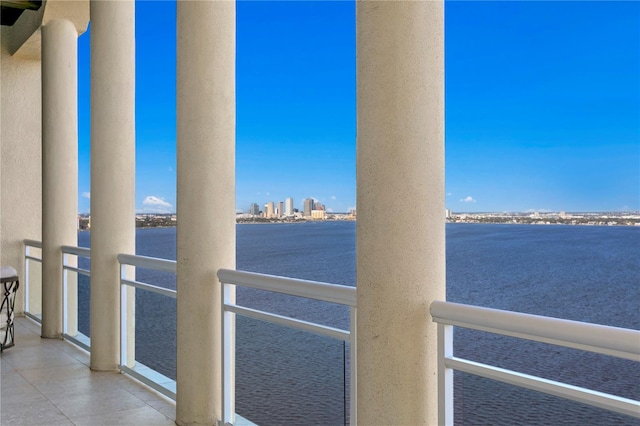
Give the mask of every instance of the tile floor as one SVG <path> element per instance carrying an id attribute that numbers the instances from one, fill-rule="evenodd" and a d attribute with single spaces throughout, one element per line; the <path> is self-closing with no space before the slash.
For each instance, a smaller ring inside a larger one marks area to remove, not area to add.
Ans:
<path id="1" fill-rule="evenodd" d="M 9 426 L 18 425 L 149 425 L 174 425 L 176 403 L 131 378 L 120 373 L 92 372 L 89 368 L 89 355 L 84 351 L 65 341 L 39 338 L 40 325 L 26 318 L 17 318 L 15 329 L 16 335 L 16 345 L 2 353 L 0 367 L 0 424 Z"/>

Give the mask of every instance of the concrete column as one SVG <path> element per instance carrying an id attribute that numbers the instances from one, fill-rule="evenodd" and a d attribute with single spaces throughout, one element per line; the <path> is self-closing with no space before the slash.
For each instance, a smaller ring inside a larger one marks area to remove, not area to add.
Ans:
<path id="1" fill-rule="evenodd" d="M 437 425 L 437 385 L 436 326 L 432 323 L 428 310 L 431 301 L 445 298 L 444 111 L 444 21 L 442 1 L 401 1 L 397 2 L 357 1 L 357 286 L 358 308 L 357 320 L 358 424 Z"/>
<path id="2" fill-rule="evenodd" d="M 77 33 L 75 25 L 68 20 L 58 19 L 47 22 L 42 28 L 42 193 L 42 337 L 51 338 L 61 338 L 63 322 L 63 298 L 62 283 L 63 277 L 61 245 L 77 245 L 77 179 L 78 173 L 77 144 L 78 140 L 77 127 Z"/>
<path id="3" fill-rule="evenodd" d="M 120 340 L 120 271 L 116 256 L 120 253 L 135 254 L 135 61 L 134 0 L 92 0 L 90 5 L 91 27 L 91 259 L 91 369 L 103 371 L 116 370 L 119 362 Z"/>
<path id="4" fill-rule="evenodd" d="M 221 417 L 221 332 L 220 289 L 216 274 L 218 268 L 235 268 L 235 1 L 183 1 L 179 0 L 177 7 L 177 211 L 178 215 L 177 244 L 177 404 L 176 424 L 214 424 Z"/>

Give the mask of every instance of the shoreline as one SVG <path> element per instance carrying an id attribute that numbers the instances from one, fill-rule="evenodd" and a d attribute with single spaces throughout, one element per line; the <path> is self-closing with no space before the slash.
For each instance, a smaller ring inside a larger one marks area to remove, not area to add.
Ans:
<path id="1" fill-rule="evenodd" d="M 518 225 L 541 226 L 574 226 L 597 227 L 619 227 L 640 228 L 640 218 L 626 223 L 615 223 L 599 221 L 596 223 L 592 222 L 578 223 L 556 222 L 531 221 L 527 222 L 476 220 L 446 220 L 444 224 L 464 224 L 487 225 Z M 312 223 L 335 222 L 356 222 L 356 220 L 334 219 L 326 219 L 324 220 L 307 220 L 285 221 L 276 220 L 260 221 L 236 221 L 236 225 L 257 225 L 280 224 L 293 224 Z M 141 229 L 157 229 L 176 228 L 178 225 L 140 226 L 136 227 L 136 230 Z M 78 228 L 78 232 L 90 231 L 90 228 Z"/>

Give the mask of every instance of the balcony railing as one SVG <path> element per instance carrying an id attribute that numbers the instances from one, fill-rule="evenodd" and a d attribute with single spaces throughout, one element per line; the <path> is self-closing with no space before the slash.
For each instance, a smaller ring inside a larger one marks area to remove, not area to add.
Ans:
<path id="1" fill-rule="evenodd" d="M 135 303 L 135 290 L 139 289 L 173 299 L 177 299 L 177 291 L 170 289 L 137 281 L 132 279 L 135 275 L 132 267 L 167 273 L 176 275 L 176 261 L 129 254 L 119 254 L 117 258 L 120 264 L 121 272 L 121 320 L 120 324 L 121 350 L 120 370 L 132 376 L 172 399 L 176 400 L 176 381 L 169 377 L 137 361 L 135 357 L 135 326 L 130 328 L 130 322 L 134 321 L 129 310 L 130 305 Z M 165 339 L 175 339 L 175 336 L 164 335 Z"/>
<path id="2" fill-rule="evenodd" d="M 356 398 L 357 386 L 356 361 L 357 357 L 356 332 L 356 289 L 352 287 L 241 271 L 222 269 L 217 274 L 222 286 L 222 324 L 223 372 L 222 383 L 223 389 L 222 414 L 223 424 L 235 424 L 235 319 L 235 314 L 324 336 L 342 341 L 349 342 L 350 352 L 349 374 L 350 380 L 350 399 L 349 420 L 350 424 L 357 424 L 357 403 Z M 350 330 L 344 330 L 284 316 L 238 305 L 235 298 L 235 286 L 245 287 L 332 303 L 349 307 Z"/>
<path id="3" fill-rule="evenodd" d="M 453 326 L 560 346 L 640 362 L 640 331 L 458 304 L 449 302 L 434 301 L 429 309 L 438 329 L 439 425 L 453 425 L 453 370 L 459 371 L 578 402 L 640 419 L 640 402 L 635 400 L 518 372 L 454 356 L 453 351 Z M 351 287 L 239 271 L 220 269 L 217 274 L 221 283 L 222 303 L 223 420 L 226 425 L 235 423 L 235 316 L 239 315 L 320 335 L 350 343 L 350 402 L 349 419 L 351 424 L 356 424 L 357 398 L 356 351 L 356 289 Z M 122 254 L 118 256 L 121 267 L 121 369 L 175 400 L 175 381 L 135 361 L 135 352 L 131 350 L 130 327 L 131 318 L 126 308 L 135 294 L 132 290 L 139 289 L 173 299 L 177 298 L 177 291 L 134 280 L 132 272 L 135 267 L 172 274 L 176 273 L 176 261 Z M 235 285 L 342 305 L 349 307 L 350 331 L 288 317 L 239 305 L 235 301 Z M 89 341 L 72 334 L 76 331 L 69 319 L 69 293 L 75 291 L 68 276 L 71 272 L 88 277 L 91 271 L 77 266 L 77 258 L 90 258 L 90 249 L 64 246 L 63 251 L 64 289 L 64 337 L 90 351 Z M 34 267 L 42 262 L 40 254 L 41 242 L 25 239 L 25 312 L 32 320 L 41 321 L 39 309 L 34 308 L 33 300 L 40 301 L 35 292 L 41 291 L 37 284 L 39 272 Z"/>
<path id="4" fill-rule="evenodd" d="M 434 321 L 438 323 L 438 347 L 439 425 L 453 425 L 453 370 L 464 372 L 528 389 L 545 393 L 581 403 L 634 417 L 640 418 L 640 402 L 601 392 L 472 361 L 453 356 L 453 326 L 503 335 L 613 356 L 638 362 L 640 358 L 640 331 L 512 312 L 439 301 L 431 303 L 430 311 Z"/>
<path id="5" fill-rule="evenodd" d="M 79 331 L 79 303 L 89 303 L 88 300 L 78 301 L 78 285 L 80 285 L 80 276 L 87 277 L 88 281 L 82 285 L 86 284 L 89 290 L 90 284 L 90 278 L 91 274 L 90 269 L 82 268 L 78 266 L 79 258 L 83 258 L 89 261 L 91 253 L 89 248 L 70 246 L 62 246 L 63 260 L 63 337 L 86 350 L 90 352 L 90 337 Z"/>
<path id="6" fill-rule="evenodd" d="M 25 315 L 37 322 L 41 323 L 41 299 L 40 295 L 41 291 L 41 277 L 42 259 L 41 255 L 42 243 L 38 241 L 28 239 L 23 241 L 25 248 L 25 277 L 24 281 L 25 297 Z"/>

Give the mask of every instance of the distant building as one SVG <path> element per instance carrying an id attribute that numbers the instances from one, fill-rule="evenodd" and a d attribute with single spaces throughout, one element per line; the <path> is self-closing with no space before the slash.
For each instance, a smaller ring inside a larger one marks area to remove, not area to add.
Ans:
<path id="1" fill-rule="evenodd" d="M 324 220 L 326 217 L 326 213 L 324 209 L 318 210 L 314 209 L 311 213 L 311 218 L 315 220 Z"/>
<path id="2" fill-rule="evenodd" d="M 312 213 L 311 213 L 314 208 L 314 201 L 312 198 L 308 198 L 304 200 L 303 216 L 311 216 Z"/>
<path id="3" fill-rule="evenodd" d="M 284 202 L 280 201 L 281 202 L 278 202 L 277 212 L 277 216 L 280 217 L 281 217 L 285 215 L 284 210 Z"/>
<path id="4" fill-rule="evenodd" d="M 264 217 L 267 218 L 271 218 L 275 216 L 274 207 L 274 202 L 267 202 L 269 203 L 265 204 Z"/>
<path id="5" fill-rule="evenodd" d="M 250 208 L 249 213 L 250 214 L 254 216 L 258 216 L 260 213 L 260 209 L 257 203 L 252 203 Z"/>
<path id="6" fill-rule="evenodd" d="M 446 209 L 445 211 L 446 215 L 445 213 L 446 218 L 451 218 L 452 214 L 452 211 L 450 209 Z"/>
<path id="7" fill-rule="evenodd" d="M 285 203 L 285 215 L 288 216 L 292 216 L 294 213 L 294 205 L 293 200 L 291 197 L 287 197 Z"/>

